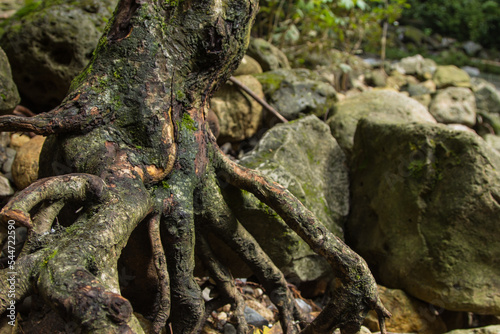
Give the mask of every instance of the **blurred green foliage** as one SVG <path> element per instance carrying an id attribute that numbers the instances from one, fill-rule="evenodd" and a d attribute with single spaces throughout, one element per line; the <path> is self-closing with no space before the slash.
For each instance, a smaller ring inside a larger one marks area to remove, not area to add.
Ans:
<path id="1" fill-rule="evenodd" d="M 403 15 L 404 20 L 410 24 L 432 29 L 432 32 L 447 36 L 456 38 L 461 41 L 472 40 L 488 48 L 499 48 L 500 44 L 498 37 L 500 30 L 500 0 L 428 0 L 424 1 L 418 0 L 407 0 L 411 6 L 411 10 L 405 11 Z"/>
<path id="2" fill-rule="evenodd" d="M 333 46 L 339 49 L 352 53 L 359 47 L 362 41 L 368 37 L 376 40 L 380 35 L 382 22 L 392 23 L 400 17 L 403 10 L 407 5 L 407 0 L 260 0 L 260 12 L 257 18 L 253 33 L 274 42 L 281 46 L 303 44 L 321 44 L 327 46 Z"/>

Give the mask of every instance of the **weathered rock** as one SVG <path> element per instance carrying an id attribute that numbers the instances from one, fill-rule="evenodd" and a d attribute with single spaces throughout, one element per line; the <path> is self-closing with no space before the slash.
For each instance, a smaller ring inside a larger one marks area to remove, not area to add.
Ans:
<path id="1" fill-rule="evenodd" d="M 432 100 L 432 96 L 429 94 L 423 94 L 425 95 L 411 96 L 411 98 L 417 101 L 421 104 L 426 108 L 428 109 L 430 105 Z"/>
<path id="2" fill-rule="evenodd" d="M 409 83 L 407 87 L 404 89 L 409 93 L 411 97 L 430 94 L 434 94 L 436 91 L 436 87 L 435 83 L 431 80 L 425 80 L 427 81 L 416 83 Z"/>
<path id="3" fill-rule="evenodd" d="M 304 69 L 282 69 L 255 75 L 262 85 L 267 101 L 282 115 L 288 120 L 292 120 L 305 115 L 312 114 L 321 117 L 332 108 L 336 100 L 336 90 L 328 83 L 323 81 L 321 77 L 310 70 Z"/>
<path id="4" fill-rule="evenodd" d="M 472 89 L 474 93 L 476 101 L 476 105 L 478 110 L 484 112 L 495 113 L 500 114 L 500 93 L 494 85 L 483 79 L 477 78 L 473 78 L 471 82 L 472 82 Z"/>
<path id="5" fill-rule="evenodd" d="M 476 43 L 473 41 L 466 41 L 462 46 L 462 47 L 468 56 L 472 56 L 470 57 L 477 55 L 483 48 L 480 44 Z"/>
<path id="6" fill-rule="evenodd" d="M 218 142 L 233 142 L 242 140 L 253 136 L 257 131 L 262 123 L 263 113 L 263 109 L 261 105 L 233 84 L 227 83 L 215 94 L 210 103 L 212 109 L 219 119 L 219 133 Z M 250 89 L 257 95 L 262 98 L 264 97 L 262 86 L 256 78 L 250 75 L 235 77 Z"/>
<path id="7" fill-rule="evenodd" d="M 476 122 L 476 103 L 474 95 L 470 89 L 462 87 L 449 87 L 439 91 L 432 101 L 429 110 L 430 112 L 438 122 L 449 124 L 452 123 L 463 124 L 469 126 L 473 126 Z"/>
<path id="8" fill-rule="evenodd" d="M 500 136 L 495 135 L 491 134 L 487 134 L 482 138 L 495 149 L 500 152 Z"/>
<path id="9" fill-rule="evenodd" d="M 500 251 L 498 218 L 500 214 L 500 155 L 478 136 L 468 132 L 451 130 L 444 125 L 417 123 L 399 123 L 388 119 L 369 117 L 359 122 L 354 145 L 351 184 L 352 190 L 351 215 L 346 229 L 350 245 L 366 259 L 380 284 L 403 290 L 415 297 L 448 310 L 471 312 L 483 314 L 500 314 Z"/>
<path id="10" fill-rule="evenodd" d="M 446 326 L 441 318 L 435 314 L 435 310 L 429 304 L 422 302 L 407 295 L 404 291 L 397 289 L 389 289 L 379 285 L 379 289 L 380 297 L 385 307 L 392 313 L 392 317 L 386 320 L 386 324 L 388 332 L 405 333 L 432 334 L 440 334 L 446 331 Z M 372 332 L 380 331 L 377 314 L 373 311 L 370 311 L 364 323 Z"/>
<path id="11" fill-rule="evenodd" d="M 255 169 L 286 187 L 314 213 L 329 230 L 339 237 L 343 238 L 343 225 L 349 210 L 349 194 L 348 173 L 343 152 L 335 141 L 326 125 L 314 116 L 309 116 L 296 121 L 275 126 L 265 134 L 257 147 L 241 159 L 241 164 Z M 259 202 L 253 195 L 245 192 L 241 195 L 230 187 L 226 187 L 227 199 L 240 221 L 254 236 L 278 267 L 282 269 L 287 276 L 296 278 L 300 281 L 308 281 L 316 279 L 331 270 L 325 260 L 316 254 L 279 218 L 275 212 Z M 231 268 L 233 273 L 237 277 L 242 268 L 238 265 Z"/>
<path id="12" fill-rule="evenodd" d="M 387 75 L 384 70 L 383 70 L 377 69 L 379 70 L 374 70 L 370 72 L 366 75 L 366 82 L 370 85 L 376 87 L 386 87 L 387 85 Z"/>
<path id="13" fill-rule="evenodd" d="M 14 190 L 10 184 L 10 181 L 4 176 L 0 174 L 0 197 L 4 197 L 8 196 L 13 195 L 15 191 Z"/>
<path id="14" fill-rule="evenodd" d="M 18 189 L 23 189 L 38 179 L 39 157 L 45 138 L 42 136 L 34 136 L 29 142 L 25 144 L 18 150 L 12 166 L 12 175 L 15 184 Z"/>
<path id="15" fill-rule="evenodd" d="M 372 114 L 386 114 L 395 119 L 406 121 L 435 123 L 434 118 L 429 113 L 426 108 L 416 101 L 400 93 L 390 90 L 372 90 L 355 96 L 349 97 L 336 105 L 335 114 L 328 119 L 327 123 L 330 127 L 332 133 L 344 151 L 349 157 L 352 150 L 354 136 L 358 122 L 362 118 Z"/>
<path id="16" fill-rule="evenodd" d="M 261 38 L 252 38 L 249 45 L 247 52 L 248 55 L 256 60 L 261 66 L 264 72 L 273 70 L 282 69 L 291 69 L 287 58 L 285 54 L 275 46 Z"/>
<path id="17" fill-rule="evenodd" d="M 398 90 L 402 89 L 404 86 L 412 84 L 417 84 L 418 80 L 413 76 L 409 75 L 405 75 L 397 71 L 392 71 L 386 81 L 386 86 L 393 89 Z"/>
<path id="18" fill-rule="evenodd" d="M 459 87 L 471 87 L 470 76 L 463 70 L 453 65 L 448 65 L 444 66 L 438 66 L 438 67 L 432 78 L 438 88 L 443 88 L 452 86 Z"/>
<path id="19" fill-rule="evenodd" d="M 237 69 L 233 72 L 233 76 L 249 75 L 261 73 L 263 72 L 262 68 L 258 62 L 254 59 L 247 55 L 245 55 Z"/>
<path id="20" fill-rule="evenodd" d="M 10 60 L 15 81 L 24 101 L 34 106 L 39 106 L 39 110 L 33 111 L 45 111 L 57 105 L 63 99 L 67 92 L 71 81 L 87 64 L 106 24 L 107 20 L 111 15 L 117 0 L 94 0 L 66 1 L 45 0 L 32 2 L 18 11 L 12 18 L 7 21 L 0 42 Z"/>
<path id="21" fill-rule="evenodd" d="M 428 59 L 421 56 L 418 54 L 411 57 L 407 57 L 402 59 L 392 67 L 402 74 L 410 75 L 414 75 L 424 79 L 431 79 L 433 75 L 437 69 L 437 64 L 432 59 Z"/>
<path id="22" fill-rule="evenodd" d="M 479 328 L 463 329 L 455 330 L 445 333 L 446 334 L 496 334 L 500 333 L 500 325 L 492 325 L 494 326 L 490 326 Z"/>
<path id="23" fill-rule="evenodd" d="M 13 80 L 10 65 L 7 57 L 5 53 L 1 47 L 0 50 L 0 115 L 9 113 L 13 111 L 15 107 L 20 103 L 20 97 L 17 88 Z"/>
<path id="24" fill-rule="evenodd" d="M 28 142 L 29 142 L 31 138 L 28 136 L 22 133 L 12 133 L 11 137 L 10 138 L 10 144 L 9 146 L 14 149 L 17 150 L 22 146 Z"/>

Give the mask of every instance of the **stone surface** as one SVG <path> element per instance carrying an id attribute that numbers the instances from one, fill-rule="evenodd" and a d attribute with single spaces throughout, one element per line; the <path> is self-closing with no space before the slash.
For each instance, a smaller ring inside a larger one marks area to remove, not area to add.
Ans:
<path id="1" fill-rule="evenodd" d="M 469 126 L 473 126 L 476 122 L 476 103 L 474 95 L 470 89 L 461 87 L 449 87 L 438 91 L 438 92 L 432 101 L 429 110 L 430 112 L 438 122 L 449 124 L 452 123 L 463 124 Z"/>
<path id="2" fill-rule="evenodd" d="M 263 72 L 262 68 L 258 62 L 254 59 L 251 57 L 247 55 L 245 55 L 237 69 L 233 72 L 233 76 L 249 75 L 261 73 Z"/>
<path id="3" fill-rule="evenodd" d="M 500 93 L 494 85 L 485 80 L 477 78 L 472 78 L 472 89 L 475 96 L 477 109 L 483 112 L 493 113 L 500 114 Z"/>
<path id="4" fill-rule="evenodd" d="M 20 10 L 4 24 L 4 33 L 0 39 L 0 44 L 4 49 L 11 63 L 14 80 L 23 98 L 23 103 L 38 107 L 32 111 L 45 111 L 59 104 L 66 94 L 70 85 L 71 80 L 83 69 L 90 59 L 105 26 L 118 0 L 90 0 L 68 1 L 44 0 L 31 2 Z"/>
<path id="5" fill-rule="evenodd" d="M 247 94 L 231 83 L 227 83 L 220 88 L 214 95 L 210 102 L 211 108 L 217 116 L 219 120 L 219 135 L 218 139 L 219 143 L 240 141 L 254 135 L 262 124 L 263 113 L 263 109 L 261 105 Z M 242 83 L 255 93 L 259 98 L 264 98 L 264 94 L 261 85 L 257 79 L 251 75 L 237 76 L 236 79 Z"/>
<path id="6" fill-rule="evenodd" d="M 394 69 L 403 74 L 414 75 L 424 79 L 430 79 L 437 70 L 437 64 L 431 59 L 427 59 L 418 54 L 417 55 L 401 59 L 400 61 L 393 66 Z"/>
<path id="7" fill-rule="evenodd" d="M 321 77 L 310 70 L 304 69 L 281 69 L 256 75 L 256 77 L 262 84 L 267 101 L 282 115 L 288 120 L 292 120 L 305 115 L 312 114 L 321 117 L 332 108 L 336 99 L 336 92 L 332 85 L 324 81 Z"/>
<path id="8" fill-rule="evenodd" d="M 465 71 L 453 65 L 447 65 L 445 66 L 438 66 L 438 67 L 432 78 L 438 88 L 443 88 L 451 86 L 460 87 L 471 87 L 470 76 Z"/>
<path id="9" fill-rule="evenodd" d="M 490 326 L 479 328 L 465 329 L 453 330 L 445 334 L 499 334 L 500 332 L 500 325 L 492 325 L 494 326 Z"/>
<path id="10" fill-rule="evenodd" d="M 262 68 L 264 72 L 272 70 L 282 69 L 289 69 L 290 67 L 288 60 L 285 54 L 275 46 L 261 38 L 252 38 L 248 47 L 247 54 L 258 62 Z"/>
<path id="11" fill-rule="evenodd" d="M 1 47 L 0 49 L 0 115 L 9 113 L 13 111 L 15 107 L 20 103 L 20 97 L 17 88 L 13 80 L 12 75 L 11 68 L 7 57 L 5 53 Z"/>
<path id="12" fill-rule="evenodd" d="M 12 166 L 12 175 L 15 184 L 18 189 L 23 189 L 38 179 L 39 157 L 45 138 L 42 136 L 35 136 L 28 142 L 18 149 L 17 153 Z"/>
<path id="13" fill-rule="evenodd" d="M 354 96 L 348 98 L 341 102 L 337 103 L 334 115 L 329 118 L 327 122 L 331 129 L 331 132 L 348 156 L 352 150 L 354 136 L 358 122 L 362 118 L 372 114 L 386 114 L 395 119 L 416 122 L 428 122 L 435 123 L 434 118 L 429 113 L 425 107 L 418 102 L 400 93 L 390 90 L 373 90 Z"/>
<path id="14" fill-rule="evenodd" d="M 379 291 L 381 300 L 386 308 L 392 313 L 392 317 L 386 320 L 387 332 L 404 333 L 433 334 L 443 334 L 446 330 L 446 326 L 442 319 L 436 313 L 432 306 L 409 296 L 404 291 L 397 289 L 389 289 L 379 285 Z M 364 323 L 372 332 L 380 331 L 377 314 L 373 311 L 370 311 Z"/>
<path id="15" fill-rule="evenodd" d="M 444 309 L 485 314 L 500 314 L 500 226 L 497 221 L 500 214 L 500 155 L 478 136 L 468 132 L 451 130 L 443 124 L 399 123 L 389 119 L 370 117 L 361 121 L 356 132 L 351 175 L 352 198 L 350 219 L 346 227 L 347 239 L 352 248 L 367 260 L 380 284 L 401 289 L 415 297 Z"/>
<path id="16" fill-rule="evenodd" d="M 343 238 L 343 225 L 349 211 L 349 188 L 348 175 L 344 154 L 332 136 L 327 126 L 315 116 L 309 116 L 296 121 L 276 126 L 266 133 L 256 148 L 241 159 L 241 164 L 259 171 L 287 188 L 308 208 L 315 214 L 329 230 L 339 237 Z M 241 223 L 250 231 L 278 267 L 282 269 L 287 276 L 303 281 L 315 280 L 329 271 L 329 266 L 323 258 L 315 254 L 302 239 L 297 236 L 275 213 L 249 193 L 236 191 L 228 186 L 226 197 Z M 237 278 L 240 265 L 231 267 L 233 274 Z"/>
<path id="17" fill-rule="evenodd" d="M 0 197 L 6 197 L 14 194 L 15 191 L 14 190 L 11 185 L 9 180 L 4 176 L 0 174 Z"/>
<path id="18" fill-rule="evenodd" d="M 492 134 L 486 134 L 483 139 L 495 149 L 500 152 L 500 136 L 499 136 Z"/>

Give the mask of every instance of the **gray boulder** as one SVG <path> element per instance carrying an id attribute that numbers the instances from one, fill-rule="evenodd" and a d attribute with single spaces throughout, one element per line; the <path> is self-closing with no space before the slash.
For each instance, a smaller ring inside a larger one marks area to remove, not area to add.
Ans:
<path id="1" fill-rule="evenodd" d="M 500 154 L 494 150 L 477 135 L 464 131 L 450 130 L 446 125 L 422 123 L 400 123 L 381 118 L 370 117 L 360 121 L 355 139 L 351 177 L 352 197 L 350 218 L 346 227 L 347 239 L 355 251 L 365 258 L 381 284 L 402 290 L 417 298 L 444 309 L 485 314 L 500 314 L 500 223 Z"/>
<path id="2" fill-rule="evenodd" d="M 473 126 L 476 122 L 476 103 L 474 95 L 470 89 L 462 87 L 449 87 L 438 91 L 431 103 L 429 111 L 435 118 L 439 122 L 449 124 L 451 123 L 462 124 L 469 126 Z"/>
<path id="3" fill-rule="evenodd" d="M 500 152 L 500 136 L 499 136 L 492 134 L 487 134 L 482 138 L 495 149 Z"/>
<path id="4" fill-rule="evenodd" d="M 12 78 L 12 74 L 8 59 L 1 47 L 0 50 L 0 115 L 10 113 L 18 105 L 20 101 L 20 97 L 16 86 Z"/>
<path id="5" fill-rule="evenodd" d="M 343 239 L 343 226 L 349 210 L 349 186 L 348 173 L 343 152 L 331 135 L 327 126 L 315 116 L 309 116 L 299 120 L 276 126 L 266 133 L 256 148 L 241 159 L 240 164 L 255 169 L 287 188 L 308 208 L 316 215 L 326 227 L 336 235 Z M 313 252 L 306 243 L 291 230 L 274 211 L 261 203 L 251 194 L 226 187 L 227 199 L 241 223 L 252 233 L 277 266 L 281 268 L 288 277 L 304 281 L 315 280 L 330 271 L 329 267 L 325 260 Z M 241 270 L 241 266 L 237 265 L 231 268 L 236 277 Z"/>
<path id="6" fill-rule="evenodd" d="M 0 39 L 0 44 L 9 58 L 12 68 L 13 76 L 24 102 L 30 105 L 40 106 L 38 111 L 45 111 L 58 105 L 67 93 L 71 81 L 87 64 L 108 20 L 118 0 L 91 0 L 69 1 L 43 0 L 33 2 L 21 9 L 5 23 L 4 32 Z"/>
<path id="7" fill-rule="evenodd" d="M 417 55 L 409 57 L 404 58 L 394 65 L 392 68 L 403 74 L 409 75 L 413 75 L 417 76 L 421 78 L 428 79 L 432 78 L 433 74 L 437 69 L 437 64 L 432 59 L 428 59 L 421 56 L 422 55 L 417 54 Z"/>
<path id="8" fill-rule="evenodd" d="M 483 79 L 477 78 L 472 78 L 472 89 L 474 93 L 476 101 L 476 105 L 478 110 L 484 112 L 500 114 L 500 93 L 495 86 L 491 83 Z"/>
<path id="9" fill-rule="evenodd" d="M 283 68 L 284 69 L 291 69 L 287 58 L 285 54 L 275 46 L 261 38 L 252 38 L 247 51 L 247 55 L 255 59 L 261 66 L 264 72 Z"/>
<path id="10" fill-rule="evenodd" d="M 220 90 L 216 92 L 210 102 L 211 108 L 215 113 L 219 120 L 220 133 L 218 139 L 220 143 L 241 141 L 254 135 L 262 124 L 263 114 L 263 109 L 261 105 L 233 84 L 228 83 L 222 86 Z M 262 86 L 256 78 L 250 75 L 237 76 L 236 79 L 252 90 L 258 96 L 263 98 L 264 94 L 262 90 Z"/>
<path id="11" fill-rule="evenodd" d="M 307 69 L 281 69 L 255 75 L 262 85 L 267 101 L 282 115 L 288 120 L 292 120 L 308 114 L 313 114 L 320 117 L 326 114 L 333 106 L 337 99 L 337 95 L 335 89 L 320 76 L 312 71 Z"/>
<path id="12" fill-rule="evenodd" d="M 382 114 L 389 115 L 394 119 L 410 122 L 427 122 L 434 123 L 436 122 L 424 106 L 415 100 L 395 91 L 389 90 L 372 90 L 348 98 L 336 104 L 334 115 L 329 118 L 327 122 L 331 129 L 331 132 L 347 155 L 350 156 L 352 149 L 354 136 L 357 126 L 359 120 L 371 114 Z"/>

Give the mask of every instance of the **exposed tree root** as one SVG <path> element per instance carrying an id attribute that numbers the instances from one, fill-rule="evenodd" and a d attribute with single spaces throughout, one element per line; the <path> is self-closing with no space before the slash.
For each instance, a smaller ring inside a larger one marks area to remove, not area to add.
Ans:
<path id="1" fill-rule="evenodd" d="M 337 327 L 347 334 L 358 331 L 367 310 L 377 310 L 383 328 L 383 319 L 390 314 L 380 303 L 375 282 L 365 262 L 327 229 L 286 189 L 264 177 L 233 162 L 220 151 L 207 125 L 207 101 L 215 89 L 226 80 L 238 64 L 248 43 L 251 23 L 256 14 L 258 0 L 213 0 L 185 1 L 121 0 L 89 66 L 72 84 L 71 92 L 60 106 L 49 113 L 28 118 L 17 116 L 0 116 L 0 130 L 22 130 L 50 136 L 45 143 L 41 159 L 46 176 L 58 174 L 50 165 L 58 162 L 74 173 L 42 179 L 19 193 L 1 211 L 3 228 L 10 220 L 28 229 L 28 239 L 15 265 L 15 292 L 13 297 L 7 294 L 9 269 L 0 270 L 0 314 L 5 312 L 11 301 L 20 302 L 28 295 L 36 293 L 68 322 L 72 322 L 85 333 L 143 333 L 130 302 L 120 295 L 117 262 L 133 231 L 142 222 L 147 223 L 158 292 L 154 314 L 148 314 L 156 334 L 169 322 L 175 334 L 199 332 L 211 311 L 227 303 L 233 304 L 238 333 L 245 333 L 249 329 L 244 317 L 245 304 L 228 270 L 212 251 L 206 237 L 209 233 L 233 249 L 255 274 L 280 313 L 280 323 L 285 333 L 329 333 Z M 237 220 L 221 194 L 224 182 L 250 192 L 277 212 L 293 230 L 307 242 L 312 249 L 327 259 L 335 274 L 337 286 L 333 300 L 311 324 L 307 324 L 296 305 L 283 275 L 252 236 Z M 206 303 L 194 277 L 195 249 L 215 282 L 219 296 Z M 63 226 L 56 223 L 64 207 L 75 202 L 82 206 L 75 219 Z"/>

